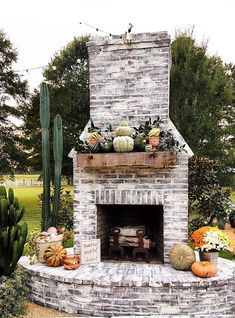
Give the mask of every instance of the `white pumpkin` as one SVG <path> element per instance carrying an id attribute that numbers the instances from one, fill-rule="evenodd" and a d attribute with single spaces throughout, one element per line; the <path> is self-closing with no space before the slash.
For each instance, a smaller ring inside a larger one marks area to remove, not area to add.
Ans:
<path id="1" fill-rule="evenodd" d="M 118 127 L 116 128 L 115 132 L 116 136 L 131 136 L 129 137 L 133 136 L 133 129 L 130 127 L 129 126 L 127 121 L 122 121 Z"/>
<path id="2" fill-rule="evenodd" d="M 133 138 L 132 138 L 128 136 L 121 136 L 114 138 L 113 143 L 114 150 L 117 152 L 129 152 L 133 150 L 134 146 L 134 142 Z"/>
<path id="3" fill-rule="evenodd" d="M 54 227 L 49 227 L 47 231 L 48 236 L 49 235 L 53 234 L 57 234 L 57 229 Z"/>

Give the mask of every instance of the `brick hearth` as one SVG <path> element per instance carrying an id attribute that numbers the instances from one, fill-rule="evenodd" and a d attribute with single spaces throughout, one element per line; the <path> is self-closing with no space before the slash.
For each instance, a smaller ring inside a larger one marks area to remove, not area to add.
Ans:
<path id="1" fill-rule="evenodd" d="M 44 264 L 29 265 L 28 257 L 22 257 L 19 264 L 24 267 L 28 274 L 28 282 L 30 289 L 30 298 L 37 303 L 63 311 L 76 314 L 99 317 L 128 316 L 136 317 L 195 318 L 233 318 L 235 309 L 235 287 L 234 283 L 235 263 L 224 259 L 218 259 L 218 274 L 214 277 L 205 279 L 194 276 L 192 272 L 178 271 L 174 269 L 169 265 L 136 263 L 124 263 L 104 262 L 94 265 L 84 265 L 74 271 L 67 271 L 63 267 L 55 268 L 48 267 Z"/>

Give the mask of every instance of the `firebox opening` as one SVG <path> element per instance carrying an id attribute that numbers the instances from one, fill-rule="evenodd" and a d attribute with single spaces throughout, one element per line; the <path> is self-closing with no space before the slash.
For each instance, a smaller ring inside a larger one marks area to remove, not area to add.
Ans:
<path id="1" fill-rule="evenodd" d="M 109 251 L 111 246 L 114 244 L 114 238 L 110 231 L 114 228 L 120 229 L 119 238 L 119 244 L 124 250 L 124 260 L 133 260 L 133 250 L 139 246 L 139 239 L 136 233 L 136 229 L 144 229 L 145 233 L 144 238 L 144 247 L 149 251 L 149 260 L 151 261 L 163 262 L 164 254 L 163 223 L 163 205 L 97 205 L 97 236 L 101 241 L 101 256 L 102 260 L 110 259 Z M 139 254 L 139 259 L 147 260 L 144 255 Z M 111 258 L 115 258 L 119 253 L 112 253 Z"/>

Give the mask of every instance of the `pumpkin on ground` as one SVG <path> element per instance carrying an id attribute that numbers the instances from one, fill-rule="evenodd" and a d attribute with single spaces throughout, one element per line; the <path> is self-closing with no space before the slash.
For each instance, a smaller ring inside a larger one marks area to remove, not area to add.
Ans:
<path id="1" fill-rule="evenodd" d="M 194 251 L 187 245 L 182 243 L 177 243 L 179 244 L 174 244 L 170 252 L 170 263 L 172 267 L 178 270 L 190 270 L 191 266 L 196 260 Z"/>
<path id="2" fill-rule="evenodd" d="M 64 257 L 65 257 L 67 253 L 63 246 L 53 245 L 52 245 L 48 247 L 44 253 L 44 258 L 48 266 L 55 267 L 63 265 L 64 261 Z"/>
<path id="3" fill-rule="evenodd" d="M 216 275 L 217 271 L 217 270 L 216 266 L 212 263 L 207 261 L 204 261 L 200 262 L 194 262 L 192 265 L 191 269 L 194 274 L 199 277 L 203 278 L 212 277 Z"/>

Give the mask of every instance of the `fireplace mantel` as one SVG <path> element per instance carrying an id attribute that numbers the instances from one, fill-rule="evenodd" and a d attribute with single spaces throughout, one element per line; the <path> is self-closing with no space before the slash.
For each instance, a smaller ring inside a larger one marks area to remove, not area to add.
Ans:
<path id="1" fill-rule="evenodd" d="M 86 168 L 105 168 L 129 166 L 141 167 L 150 168 L 165 168 L 176 165 L 176 161 L 177 157 L 176 153 L 159 151 L 160 152 L 140 152 L 118 153 L 86 153 L 84 154 L 78 153 L 76 157 L 76 163 L 77 167 Z"/>

